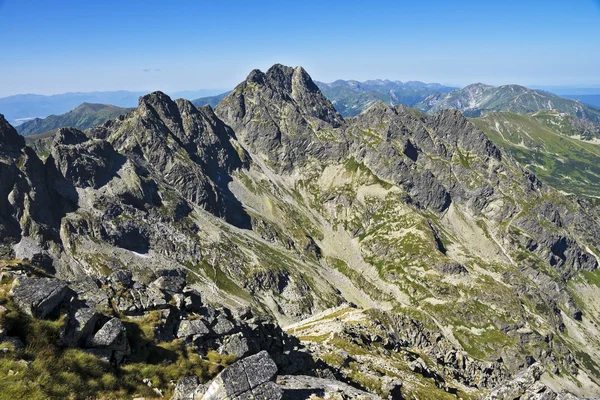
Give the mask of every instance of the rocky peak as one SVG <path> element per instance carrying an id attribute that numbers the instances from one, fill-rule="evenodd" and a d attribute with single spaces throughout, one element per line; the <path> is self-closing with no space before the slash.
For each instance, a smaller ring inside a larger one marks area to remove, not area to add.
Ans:
<path id="1" fill-rule="evenodd" d="M 9 124 L 2 114 L 0 114 L 0 155 L 5 156 L 11 155 L 12 156 L 17 153 L 25 146 L 25 142 L 23 137 L 19 135 L 15 129 Z"/>
<path id="2" fill-rule="evenodd" d="M 330 102 L 323 95 L 305 70 L 300 67 L 294 68 L 276 64 L 265 73 L 255 70 L 250 73 L 247 79 L 215 107 L 215 114 L 234 130 L 241 141 L 250 149 L 265 156 L 285 170 L 303 160 L 298 159 L 307 154 L 304 149 L 309 148 L 309 144 L 319 140 L 319 131 L 327 130 L 331 136 L 333 130 L 341 127 L 345 122 Z M 313 146 L 320 152 L 323 146 Z"/>
<path id="3" fill-rule="evenodd" d="M 150 109 L 154 111 L 162 121 L 171 131 L 179 133 L 182 131 L 181 116 L 177 105 L 169 96 L 159 91 L 157 91 L 150 94 L 140 97 L 138 110 L 146 110 Z"/>
<path id="4" fill-rule="evenodd" d="M 72 128 L 60 128 L 54 137 L 53 141 L 54 145 L 75 145 L 80 144 L 88 140 L 88 137 L 84 133 L 79 130 Z"/>

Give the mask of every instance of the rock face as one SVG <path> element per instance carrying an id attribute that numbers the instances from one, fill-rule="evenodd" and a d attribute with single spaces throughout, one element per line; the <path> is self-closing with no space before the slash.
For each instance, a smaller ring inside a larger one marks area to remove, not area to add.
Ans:
<path id="1" fill-rule="evenodd" d="M 66 283 L 57 279 L 47 278 L 33 279 L 24 277 L 16 279 L 12 288 L 13 298 L 15 302 L 23 311 L 32 316 L 39 318 L 43 318 L 57 311 L 60 306 L 69 296 L 70 292 Z"/>
<path id="2" fill-rule="evenodd" d="M 375 104 L 360 115 L 344 120 L 301 67 L 274 66 L 265 73 L 255 70 L 215 108 L 195 106 L 157 92 L 141 97 L 137 109 L 90 130 L 62 129 L 55 136 L 43 162 L 4 119 L 0 119 L 0 255 L 2 259 L 25 258 L 48 277 L 32 283 L 41 290 L 14 288 L 14 297 L 23 311 L 50 318 L 68 297 L 62 281 L 75 293 L 62 339 L 68 346 L 83 346 L 116 364 L 128 360 L 122 332 L 114 318 L 155 318 L 154 339 L 168 341 L 178 338 L 202 354 L 212 350 L 242 358 L 266 349 L 283 374 L 314 369 L 310 356 L 298 351 L 299 342 L 263 316 L 269 315 L 285 327 L 347 302 L 372 311 L 372 319 L 357 327 L 347 320 L 335 330 L 302 337 L 305 343 L 325 346 L 330 353 L 347 352 L 342 360 L 323 354 L 322 362 L 341 362 L 332 372 L 364 387 L 363 376 L 376 376 L 372 361 L 359 350 L 364 347 L 377 350 L 377 357 L 402 357 L 397 371 L 410 373 L 419 385 L 407 378 L 400 390 L 405 397 L 419 397 L 422 386 L 438 393 L 453 389 L 477 396 L 539 360 L 552 373 L 562 372 L 577 380 L 591 379 L 600 391 L 595 361 L 600 355 L 598 344 L 597 282 L 600 229 L 598 208 L 591 202 L 566 196 L 542 184 L 455 109 L 428 115 L 407 107 Z M 380 380 L 391 386 L 396 378 L 385 367 Z M 248 307 L 253 311 L 234 315 L 229 309 Z M 363 374 L 351 374 L 349 365 Z"/>

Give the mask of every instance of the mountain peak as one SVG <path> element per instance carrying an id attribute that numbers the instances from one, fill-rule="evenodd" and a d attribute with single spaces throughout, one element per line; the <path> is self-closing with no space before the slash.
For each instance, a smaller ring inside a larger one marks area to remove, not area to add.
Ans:
<path id="1" fill-rule="evenodd" d="M 8 122 L 5 118 L 3 114 L 0 114 L 0 155 L 12 155 L 12 153 L 19 152 L 20 150 L 25 144 L 24 138 L 18 134 L 18 133 Z"/>
<path id="2" fill-rule="evenodd" d="M 293 164 L 296 157 L 288 147 L 295 138 L 304 138 L 304 144 L 308 143 L 317 136 L 316 132 L 322 129 L 334 129 L 343 125 L 344 120 L 331 103 L 321 92 L 308 73 L 301 67 L 290 67 L 279 64 L 275 64 L 264 73 L 258 70 L 253 70 L 241 84 L 215 107 L 215 114 L 236 131 L 239 138 L 252 149 L 267 156 L 287 168 Z M 294 148 L 293 152 L 300 151 Z"/>

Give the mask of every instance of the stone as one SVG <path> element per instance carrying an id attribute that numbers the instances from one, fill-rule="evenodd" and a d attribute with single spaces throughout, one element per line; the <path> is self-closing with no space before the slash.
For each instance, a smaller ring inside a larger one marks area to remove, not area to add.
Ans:
<path id="1" fill-rule="evenodd" d="M 219 347 L 218 352 L 224 354 L 235 355 L 238 359 L 244 357 L 250 353 L 250 348 L 248 344 L 248 340 L 241 332 L 223 338 L 223 344 Z"/>
<path id="2" fill-rule="evenodd" d="M 119 284 L 125 287 L 129 287 L 131 286 L 133 281 L 132 276 L 132 272 L 128 270 L 118 270 L 114 272 L 109 276 L 109 280 L 113 282 L 114 283 Z"/>
<path id="3" fill-rule="evenodd" d="M 127 351 L 129 347 L 126 334 L 126 328 L 118 318 L 112 318 L 107 322 L 98 330 L 89 343 L 90 347 L 105 348 L 118 351 Z"/>
<path id="4" fill-rule="evenodd" d="M 38 278 L 18 277 L 14 282 L 11 290 L 15 304 L 24 312 L 36 318 L 44 318 L 57 312 L 62 303 L 66 301 L 71 295 L 71 291 L 65 282 L 54 278 Z"/>
<path id="5" fill-rule="evenodd" d="M 234 325 L 227 316 L 223 314 L 219 314 L 216 319 L 216 323 L 212 327 L 212 328 L 216 335 L 221 336 L 227 335 L 232 333 L 235 329 Z"/>
<path id="6" fill-rule="evenodd" d="M 540 377 L 544 373 L 544 369 L 542 363 L 535 363 L 528 368 L 522 371 L 510 380 L 496 387 L 481 398 L 481 400 L 514 400 L 518 399 L 525 400 L 578 400 L 578 398 L 570 393 L 565 391 L 557 393 L 540 381 Z"/>
<path id="7" fill-rule="evenodd" d="M 203 392 L 204 387 L 197 376 L 189 376 L 180 379 L 175 386 L 173 395 L 171 400 L 194 400 L 198 399 Z"/>
<path id="8" fill-rule="evenodd" d="M 179 325 L 176 336 L 179 338 L 187 338 L 193 336 L 203 337 L 209 334 L 209 330 L 205 324 L 200 318 L 196 320 L 182 320 Z"/>
<path id="9" fill-rule="evenodd" d="M 185 309 L 189 312 L 199 313 L 202 307 L 202 298 L 199 292 L 194 289 L 188 288 L 184 288 L 183 292 L 184 296 L 184 305 Z"/>
<path id="10" fill-rule="evenodd" d="M 277 372 L 277 366 L 265 350 L 254 355 L 247 357 L 236 362 L 222 371 L 212 382 L 209 386 L 202 400 L 248 399 L 253 398 L 251 396 L 259 397 L 261 393 L 270 393 L 275 400 L 281 398 L 281 390 L 275 386 L 271 385 L 260 386 L 273 380 Z"/>
<path id="11" fill-rule="evenodd" d="M 86 303 L 88 306 L 98 308 L 109 308 L 110 306 L 109 297 L 105 291 L 101 289 L 99 283 L 88 275 L 78 280 L 69 283 L 69 287 L 76 293 L 78 299 Z"/>
<path id="12" fill-rule="evenodd" d="M 233 398 L 236 400 L 254 400 L 259 399 L 278 400 L 283 398 L 283 392 L 281 387 L 274 382 L 269 381 L 261 384 L 255 387 L 248 391 L 243 393 L 236 397 Z"/>
<path id="13" fill-rule="evenodd" d="M 154 281 L 150 285 L 158 288 L 171 294 L 181 293 L 186 284 L 185 274 L 174 271 L 168 271 L 164 275 L 159 277 Z"/>
<path id="14" fill-rule="evenodd" d="M 96 326 L 100 319 L 101 314 L 95 309 L 86 307 L 87 308 L 79 308 L 75 310 L 70 310 L 64 330 L 61 333 L 61 341 L 66 345 L 72 347 L 77 347 L 85 345 L 91 338 L 94 332 Z"/>

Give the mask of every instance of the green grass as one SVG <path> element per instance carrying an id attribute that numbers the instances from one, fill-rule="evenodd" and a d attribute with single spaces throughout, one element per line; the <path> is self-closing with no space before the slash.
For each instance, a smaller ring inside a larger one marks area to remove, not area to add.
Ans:
<path id="1" fill-rule="evenodd" d="M 491 113 L 484 117 L 471 120 L 477 127 L 484 131 L 493 142 L 501 147 L 538 176 L 543 182 L 560 190 L 581 195 L 600 196 L 600 166 L 598 162 L 600 155 L 600 146 L 589 142 L 585 142 L 565 135 L 572 135 L 576 133 L 575 127 L 568 127 L 568 120 L 564 125 L 549 123 L 544 117 L 537 114 L 529 115 L 522 115 L 506 112 L 504 113 Z"/>
<path id="2" fill-rule="evenodd" d="M 64 316 L 54 321 L 34 319 L 18 311 L 9 299 L 3 297 L 0 301 L 8 310 L 2 317 L 1 324 L 7 327 L 8 335 L 19 337 L 26 346 L 24 350 L 7 352 L 0 355 L 0 400 L 27 399 L 116 399 L 136 397 L 156 398 L 157 394 L 144 383 L 142 379 L 148 379 L 168 397 L 172 394 L 172 383 L 186 376 L 195 375 L 205 382 L 212 378 L 225 366 L 233 361 L 234 357 L 211 352 L 204 359 L 191 347 L 178 340 L 167 343 L 154 342 L 152 326 L 158 321 L 158 313 L 152 313 L 145 318 L 124 320 L 133 353 L 119 369 L 80 349 L 66 348 L 59 345 L 60 332 L 65 320 Z"/>

